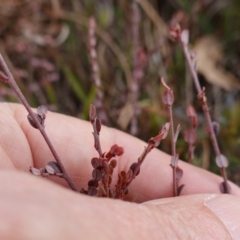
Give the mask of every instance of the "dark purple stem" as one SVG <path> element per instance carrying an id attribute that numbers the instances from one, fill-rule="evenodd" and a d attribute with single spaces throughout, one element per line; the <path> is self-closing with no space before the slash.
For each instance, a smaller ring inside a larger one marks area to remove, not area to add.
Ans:
<path id="1" fill-rule="evenodd" d="M 66 171 L 64 166 L 63 166 L 62 162 L 59 157 L 55 150 L 46 133 L 43 126 L 41 125 L 31 108 L 26 99 L 22 93 L 12 75 L 3 58 L 1 54 L 0 55 L 0 63 L 7 77 L 8 81 L 7 80 L 8 83 L 14 91 L 22 103 L 25 107 L 29 114 L 33 120 L 35 124 L 41 133 L 49 148 L 53 155 L 61 170 L 63 174 L 63 177 L 67 182 L 71 188 L 72 190 L 77 191 L 77 190 Z"/>

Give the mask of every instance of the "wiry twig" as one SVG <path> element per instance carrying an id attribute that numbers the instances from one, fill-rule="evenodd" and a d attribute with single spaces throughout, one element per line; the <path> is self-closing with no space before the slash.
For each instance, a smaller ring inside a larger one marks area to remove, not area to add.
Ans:
<path id="1" fill-rule="evenodd" d="M 96 149 L 99 154 L 99 157 L 102 157 L 103 154 L 102 151 L 99 136 L 99 134 L 101 130 L 101 121 L 97 116 L 97 112 L 95 106 L 91 104 L 90 107 L 89 114 L 89 118 L 91 123 L 93 127 L 94 144 L 95 149 Z"/>
<path id="2" fill-rule="evenodd" d="M 136 1 L 134 0 L 132 2 L 132 29 L 133 47 L 132 54 L 133 52 L 132 63 L 132 69 L 133 67 L 132 74 L 132 79 L 130 87 L 130 96 L 131 102 L 133 109 L 133 115 L 131 120 L 130 131 L 131 135 L 135 135 L 137 134 L 138 126 L 137 127 L 138 123 L 137 117 L 139 110 L 137 103 L 139 95 L 139 89 L 140 81 L 143 75 L 143 72 L 142 65 L 139 60 L 138 54 L 139 50 L 139 32 L 140 14 L 139 7 Z"/>
<path id="3" fill-rule="evenodd" d="M 191 128 L 185 131 L 184 134 L 184 139 L 185 141 L 188 145 L 188 162 L 192 164 L 193 163 L 194 155 L 195 146 L 194 145 L 196 141 L 197 136 L 196 135 L 197 120 L 197 116 L 195 110 L 193 106 L 189 105 L 187 108 L 186 112 L 188 117 L 190 118 L 191 124 Z"/>
<path id="4" fill-rule="evenodd" d="M 183 189 L 184 185 L 178 186 L 178 183 L 183 174 L 183 172 L 178 166 L 178 155 L 176 152 L 176 143 L 178 135 L 180 130 L 180 126 L 178 125 L 176 133 L 175 134 L 174 127 L 172 109 L 172 105 L 174 101 L 174 97 L 172 89 L 168 87 L 163 78 L 162 77 L 161 81 L 166 90 L 163 94 L 162 99 L 163 103 L 167 106 L 168 110 L 170 124 L 171 142 L 171 151 L 172 157 L 170 166 L 172 167 L 173 171 L 173 195 L 175 196 L 179 196 L 182 189 Z"/>
<path id="5" fill-rule="evenodd" d="M 116 198 L 123 199 L 123 196 L 128 193 L 128 190 L 129 186 L 135 178 L 140 172 L 140 168 L 146 157 L 151 150 L 159 145 L 163 139 L 165 139 L 168 133 L 170 125 L 170 123 L 166 123 L 162 128 L 158 135 L 149 139 L 147 147 L 146 147 L 141 155 L 138 159 L 138 161 L 133 163 L 127 173 L 124 171 L 120 172 L 117 185 L 116 186 Z"/>
<path id="6" fill-rule="evenodd" d="M 47 144 L 55 159 L 60 169 L 63 174 L 63 178 L 67 181 L 72 190 L 77 191 L 77 190 L 66 171 L 64 166 L 57 153 L 49 139 L 45 131 L 44 126 L 39 120 L 37 116 L 32 110 L 30 106 L 19 88 L 5 62 L 1 54 L 0 55 L 0 64 L 4 72 L 5 73 L 0 75 L 1 80 L 8 83 L 14 91 L 28 112 L 37 129 L 39 130 Z"/>
<path id="7" fill-rule="evenodd" d="M 96 22 L 94 17 L 91 17 L 89 20 L 89 51 L 93 76 L 93 82 L 95 86 L 96 90 L 96 97 L 95 102 L 94 104 L 98 111 L 98 114 L 101 120 L 104 124 L 107 124 L 108 120 L 106 112 L 103 105 L 103 99 L 102 82 L 100 77 L 99 66 L 97 59 L 96 43 L 97 43 L 95 32 L 96 26 Z"/>
<path id="8" fill-rule="evenodd" d="M 198 95 L 198 99 L 202 107 L 207 124 L 208 128 L 208 133 L 210 137 L 216 156 L 216 163 L 219 168 L 220 168 L 223 179 L 223 183 L 221 183 L 220 187 L 222 192 L 226 193 L 230 193 L 230 188 L 227 182 L 227 179 L 226 168 L 228 165 L 228 161 L 226 157 L 222 154 L 221 153 L 216 137 L 213 126 L 211 118 L 209 111 L 209 109 L 205 92 L 205 88 L 201 88 L 201 86 L 197 75 L 196 68 L 196 63 L 194 60 L 194 55 L 190 53 L 189 49 L 188 48 L 189 34 L 188 30 L 185 30 L 181 31 L 180 26 L 176 25 L 175 28 L 171 29 L 170 34 L 177 42 L 179 42 L 182 48 L 190 70 L 193 79 Z"/>

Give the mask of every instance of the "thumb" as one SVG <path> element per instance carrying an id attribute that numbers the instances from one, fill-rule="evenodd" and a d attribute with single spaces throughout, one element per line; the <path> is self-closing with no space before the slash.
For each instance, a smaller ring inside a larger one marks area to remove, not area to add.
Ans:
<path id="1" fill-rule="evenodd" d="M 154 216 L 159 225 L 159 228 L 161 228 L 160 239 L 240 239 L 240 224 L 239 220 L 240 212 L 240 199 L 234 196 L 225 194 L 220 195 L 218 194 L 203 194 L 199 195 L 190 195 L 181 197 L 164 199 L 151 201 L 144 203 L 143 205 L 147 206 Z"/>

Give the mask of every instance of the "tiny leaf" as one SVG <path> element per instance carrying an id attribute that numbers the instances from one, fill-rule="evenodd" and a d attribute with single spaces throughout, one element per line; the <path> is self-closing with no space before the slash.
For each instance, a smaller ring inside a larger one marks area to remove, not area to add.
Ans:
<path id="1" fill-rule="evenodd" d="M 32 127 L 33 127 L 37 129 L 38 129 L 37 124 L 36 126 L 35 122 L 30 114 L 28 114 L 27 117 L 28 120 Z M 34 114 L 38 120 L 41 125 L 42 125 L 43 120 L 42 119 L 38 114 L 34 113 Z"/>
<path id="2" fill-rule="evenodd" d="M 183 189 L 185 185 L 183 183 L 180 187 L 179 185 L 177 192 L 178 196 L 180 196 L 181 192 Z"/>
<path id="3" fill-rule="evenodd" d="M 99 133 L 101 130 L 101 120 L 98 118 L 97 117 L 95 123 L 97 132 L 99 135 Z"/>
<path id="4" fill-rule="evenodd" d="M 177 167 L 176 170 L 176 179 L 177 181 L 180 180 L 183 175 L 183 170 L 181 168 Z"/>
<path id="5" fill-rule="evenodd" d="M 218 122 L 214 121 L 212 123 L 213 130 L 216 136 L 217 134 L 218 136 L 218 134 L 220 131 L 220 124 Z"/>
<path id="6" fill-rule="evenodd" d="M 174 97 L 172 89 L 168 86 L 164 80 L 164 78 L 161 78 L 161 81 L 163 85 L 166 89 L 167 90 L 163 93 L 162 100 L 165 105 L 170 106 L 172 105 L 174 101 Z"/>
<path id="7" fill-rule="evenodd" d="M 150 138 L 148 142 L 149 144 L 153 144 L 155 146 L 153 147 L 157 147 L 160 144 L 161 140 L 166 138 L 167 135 L 169 130 L 170 124 L 168 121 L 163 127 L 157 136 Z"/>
<path id="8" fill-rule="evenodd" d="M 38 169 L 33 167 L 29 167 L 31 168 L 29 169 L 32 174 L 36 176 L 40 176 L 41 175 L 41 171 Z"/>
<path id="9" fill-rule="evenodd" d="M 220 185 L 220 189 L 222 193 L 229 193 L 230 191 L 230 186 L 231 185 L 227 184 L 227 189 L 226 186 L 225 182 L 222 182 Z"/>
<path id="10" fill-rule="evenodd" d="M 135 162 L 130 166 L 130 170 L 131 169 L 133 173 L 135 172 L 137 167 L 139 167 L 138 171 L 136 173 L 136 177 L 140 172 L 140 170 L 139 163 Z"/>
<path id="11" fill-rule="evenodd" d="M 110 151 L 109 151 L 112 156 L 112 157 L 117 156 L 121 156 L 124 152 L 123 148 L 118 146 L 119 145 L 114 144 L 111 148 Z"/>
<path id="12" fill-rule="evenodd" d="M 98 187 L 98 181 L 97 181 L 93 179 L 92 179 L 88 182 L 88 186 L 91 187 Z"/>
<path id="13" fill-rule="evenodd" d="M 88 195 L 93 196 L 97 195 L 97 189 L 94 187 L 89 187 L 88 190 Z"/>
<path id="14" fill-rule="evenodd" d="M 52 161 L 50 162 L 46 165 L 46 170 L 49 174 L 62 173 L 59 166 L 56 162 Z"/>
<path id="15" fill-rule="evenodd" d="M 37 108 L 37 113 L 41 118 L 45 119 L 46 117 L 47 111 L 48 111 L 46 106 L 42 105 Z"/>
<path id="16" fill-rule="evenodd" d="M 117 166 L 117 162 L 116 159 L 112 159 L 114 160 L 111 160 L 110 165 L 113 169 Z"/>
<path id="17" fill-rule="evenodd" d="M 94 180 L 99 181 L 102 179 L 102 174 L 100 170 L 96 169 L 94 169 L 92 173 L 92 176 Z"/>
<path id="18" fill-rule="evenodd" d="M 224 168 L 228 167 L 228 161 L 226 157 L 222 154 L 221 154 L 217 156 L 215 160 L 218 167 L 220 168 Z"/>
<path id="19" fill-rule="evenodd" d="M 102 161 L 98 158 L 94 157 L 96 158 L 92 158 L 91 161 L 91 163 L 93 167 L 93 168 L 98 169 L 102 167 Z"/>
<path id="20" fill-rule="evenodd" d="M 170 106 L 173 104 L 174 100 L 174 96 L 172 90 L 168 90 L 164 91 L 164 92 L 162 96 L 162 100 L 165 105 Z"/>

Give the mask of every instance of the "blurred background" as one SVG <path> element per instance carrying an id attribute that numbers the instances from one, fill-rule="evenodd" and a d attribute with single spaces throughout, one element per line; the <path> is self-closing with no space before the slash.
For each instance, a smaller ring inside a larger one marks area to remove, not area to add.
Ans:
<path id="1" fill-rule="evenodd" d="M 206 87 L 207 97 L 212 118 L 220 124 L 220 131 L 217 137 L 223 153 L 229 160 L 228 174 L 230 179 L 240 185 L 240 104 L 239 100 L 240 78 L 240 0 L 198 0 L 194 1 L 180 0 L 117 0 L 0 0 L 0 51 L 24 94 L 32 107 L 44 104 L 51 110 L 88 120 L 88 111 L 90 103 L 94 103 L 103 122 L 108 125 L 130 133 L 146 141 L 157 134 L 163 124 L 168 120 L 168 113 L 160 98 L 164 90 L 159 78 L 164 77 L 166 82 L 174 91 L 175 101 L 173 107 L 175 127 L 179 123 L 182 129 L 177 144 L 177 151 L 182 159 L 188 161 L 188 145 L 184 140 L 184 131 L 191 127 L 190 121 L 186 114 L 186 107 L 190 104 L 196 108 L 198 118 L 197 139 L 195 146 L 194 164 L 219 174 L 219 171 L 214 162 L 215 156 L 206 131 L 202 110 L 196 98 L 196 93 L 180 46 L 169 38 L 169 29 L 177 24 L 190 31 L 190 46 L 196 54 L 198 74 L 202 85 Z M 19 102 L 15 94 L 6 84 L 0 83 L 0 101 Z M 170 153 L 170 137 L 161 144 L 161 149 Z"/>

